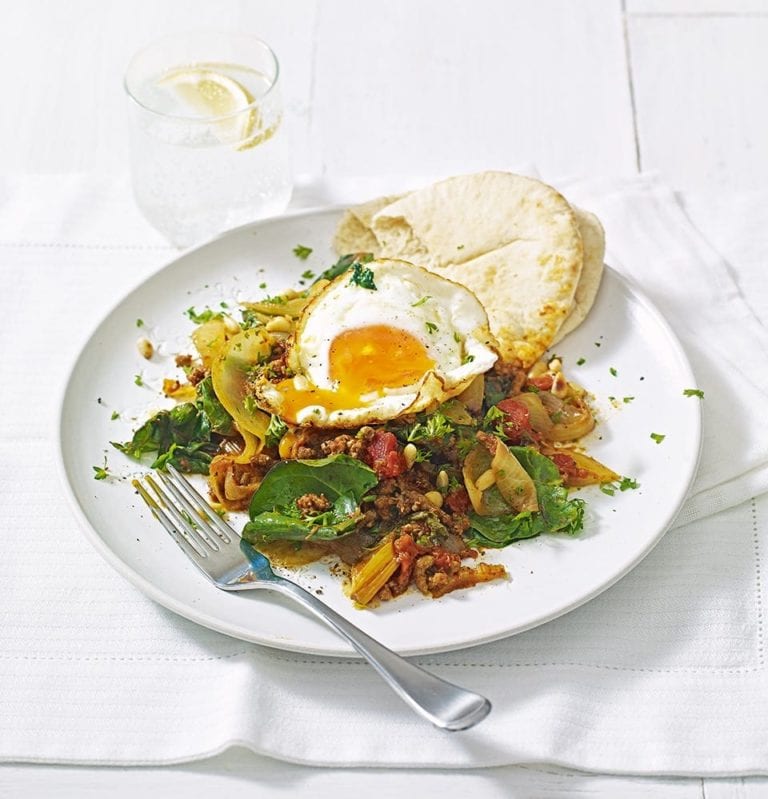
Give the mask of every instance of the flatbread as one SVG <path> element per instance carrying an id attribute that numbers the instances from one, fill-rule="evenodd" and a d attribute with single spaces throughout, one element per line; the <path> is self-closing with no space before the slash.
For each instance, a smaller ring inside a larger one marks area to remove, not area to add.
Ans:
<path id="1" fill-rule="evenodd" d="M 581 324 L 588 315 L 598 291 L 604 270 L 605 240 L 604 229 L 597 216 L 572 205 L 582 238 L 584 254 L 582 271 L 576 288 L 573 307 L 554 339 L 552 343 L 556 344 Z"/>
<path id="2" fill-rule="evenodd" d="M 583 251 L 583 263 L 574 294 L 570 311 L 552 340 L 550 347 L 560 341 L 584 320 L 592 306 L 602 278 L 605 247 L 605 235 L 601 224 L 595 214 L 571 206 L 582 239 Z M 370 252 L 379 258 L 383 249 L 371 228 L 373 217 L 381 211 L 383 216 L 392 217 L 390 206 L 409 195 L 401 195 L 378 198 L 361 205 L 353 207 L 346 211 L 337 229 L 334 244 L 336 252 L 341 255 L 353 252 Z M 492 285 L 495 279 L 504 280 L 503 274 L 499 274 L 498 265 L 486 262 L 477 262 L 478 267 L 490 271 L 489 281 Z M 456 281 L 463 282 L 460 270 L 449 269 Z M 517 338 L 523 335 L 522 327 L 517 326 Z M 507 327 L 514 331 L 516 326 L 508 320 Z M 391 225 L 394 235 L 398 236 L 397 225 Z M 419 254 L 415 251 L 410 260 L 417 258 Z"/>
<path id="3" fill-rule="evenodd" d="M 555 189 L 537 180 L 503 172 L 488 172 L 451 178 L 410 194 L 376 212 L 370 226 L 380 246 L 379 256 L 409 260 L 470 288 L 484 305 L 504 359 L 528 367 L 548 349 L 572 308 L 583 261 L 583 246 L 576 218 L 569 204 Z"/>
<path id="4" fill-rule="evenodd" d="M 340 255 L 359 252 L 372 252 L 375 256 L 379 254 L 379 244 L 371 228 L 373 216 L 381 210 L 400 199 L 400 196 L 384 196 L 350 208 L 344 214 L 336 230 L 333 242 L 334 249 Z"/>

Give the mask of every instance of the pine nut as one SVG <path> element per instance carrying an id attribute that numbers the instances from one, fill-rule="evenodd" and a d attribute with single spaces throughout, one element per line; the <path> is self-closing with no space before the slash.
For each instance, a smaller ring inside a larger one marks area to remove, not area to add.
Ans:
<path id="1" fill-rule="evenodd" d="M 492 469 L 487 469 L 475 482 L 476 488 L 480 491 L 485 491 L 495 484 L 496 479 Z"/>
<path id="2" fill-rule="evenodd" d="M 431 504 L 437 508 L 441 507 L 443 503 L 443 498 L 442 494 L 438 491 L 430 491 L 424 494 L 424 496 Z"/>
<path id="3" fill-rule="evenodd" d="M 240 332 L 241 328 L 239 324 L 229 315 L 225 315 L 223 318 L 223 322 L 226 332 L 232 335 Z"/>
<path id="4" fill-rule="evenodd" d="M 403 450 L 403 454 L 408 470 L 412 467 L 416 460 L 418 453 L 418 451 L 415 445 L 411 443 L 405 445 Z"/>
<path id="5" fill-rule="evenodd" d="M 449 483 L 449 476 L 445 470 L 440 470 L 437 475 L 436 480 L 436 486 L 441 492 L 447 490 Z"/>
<path id="6" fill-rule="evenodd" d="M 560 398 L 564 398 L 568 392 L 568 384 L 566 379 L 562 372 L 558 372 L 554 377 L 552 386 L 550 390 L 553 396 Z"/>
<path id="7" fill-rule="evenodd" d="M 268 321 L 265 327 L 268 332 L 272 332 L 287 333 L 291 332 L 293 326 L 290 320 L 284 316 L 278 316 Z"/>
<path id="8" fill-rule="evenodd" d="M 154 348 L 150 340 L 145 337 L 140 337 L 137 342 L 137 348 L 141 356 L 147 360 L 151 359 L 154 353 Z"/>

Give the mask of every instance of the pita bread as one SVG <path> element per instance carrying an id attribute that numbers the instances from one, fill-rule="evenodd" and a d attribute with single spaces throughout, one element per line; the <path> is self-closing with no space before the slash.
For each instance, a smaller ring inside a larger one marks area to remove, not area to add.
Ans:
<path id="1" fill-rule="evenodd" d="M 536 361 L 549 347 L 572 308 L 583 261 L 583 245 L 575 215 L 565 199 L 555 189 L 537 180 L 500 171 L 451 178 L 410 194 L 379 210 L 372 218 L 371 228 L 380 246 L 379 255 L 411 261 L 470 288 L 485 307 L 504 359 L 527 367 Z"/>
<path id="2" fill-rule="evenodd" d="M 375 214 L 389 205 L 400 199 L 400 196 L 384 196 L 350 208 L 344 214 L 337 228 L 333 242 L 334 249 L 340 255 L 359 252 L 370 252 L 378 256 L 379 244 L 371 228 L 372 219 Z"/>
<path id="3" fill-rule="evenodd" d="M 599 220 L 594 214 L 572 206 L 582 238 L 584 251 L 583 267 L 576 289 L 573 307 L 554 339 L 552 343 L 556 344 L 581 324 L 587 316 L 592 306 L 600 284 L 604 268 L 605 240 L 604 230 Z"/>
<path id="4" fill-rule="evenodd" d="M 601 281 L 605 246 L 605 238 L 602 226 L 595 215 L 576 207 L 572 208 L 583 242 L 583 265 L 575 290 L 571 309 L 549 346 L 561 340 L 585 319 L 592 305 Z M 409 195 L 381 197 L 350 209 L 346 211 L 337 229 L 333 244 L 339 256 L 351 252 L 370 252 L 378 257 L 383 250 L 371 228 L 373 217 L 380 211 L 391 217 L 389 206 Z M 515 327 L 509 320 L 506 325 L 514 331 Z M 462 282 L 461 275 L 457 274 L 452 278 Z M 518 336 L 522 336 L 522 330 L 518 327 Z M 493 270 L 493 265 L 484 267 Z"/>

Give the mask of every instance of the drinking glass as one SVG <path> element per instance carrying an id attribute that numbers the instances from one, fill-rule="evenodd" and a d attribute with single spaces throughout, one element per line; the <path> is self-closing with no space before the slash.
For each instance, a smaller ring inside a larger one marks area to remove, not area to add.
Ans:
<path id="1" fill-rule="evenodd" d="M 217 33 L 193 33 L 165 37 L 140 50 L 129 63 L 124 82 L 130 105 L 131 166 L 134 196 L 147 220 L 178 247 L 186 247 L 239 224 L 284 212 L 292 193 L 291 147 L 288 133 L 284 129 L 277 57 L 267 44 L 254 36 Z"/>

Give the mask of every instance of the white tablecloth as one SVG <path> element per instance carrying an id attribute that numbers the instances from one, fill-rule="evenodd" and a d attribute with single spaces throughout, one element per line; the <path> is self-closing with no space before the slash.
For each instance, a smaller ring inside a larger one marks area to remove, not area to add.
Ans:
<path id="1" fill-rule="evenodd" d="M 713 775 L 768 772 L 768 696 L 764 661 L 762 556 L 768 535 L 768 444 L 761 420 L 768 396 L 764 367 L 768 351 L 766 291 L 743 291 L 760 280 L 761 263 L 751 250 L 738 265 L 724 263 L 689 222 L 671 194 L 652 178 L 575 182 L 562 186 L 572 200 L 600 214 L 608 232 L 609 262 L 639 281 L 679 333 L 704 391 L 705 444 L 701 472 L 676 527 L 639 567 L 612 589 L 562 619 L 507 640 L 458 653 L 417 659 L 436 672 L 490 696 L 495 712 L 475 730 L 449 736 L 425 726 L 395 699 L 364 663 L 269 651 L 197 627 L 147 600 L 102 562 L 81 536 L 63 500 L 53 465 L 57 389 L 87 333 L 122 293 L 174 254 L 134 211 L 126 181 L 72 176 L 0 181 L 0 243 L 4 281 L 2 299 L 3 388 L 0 421 L 1 484 L 6 510 L 4 551 L 0 573 L 0 759 L 38 762 L 169 763 L 207 756 L 236 743 L 287 760 L 317 764 L 462 767 L 545 762 L 604 772 Z M 307 187 L 298 198 L 357 199 L 378 193 L 380 186 L 353 183 Z"/>

